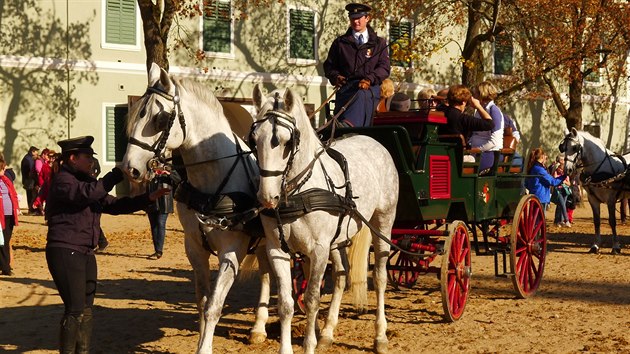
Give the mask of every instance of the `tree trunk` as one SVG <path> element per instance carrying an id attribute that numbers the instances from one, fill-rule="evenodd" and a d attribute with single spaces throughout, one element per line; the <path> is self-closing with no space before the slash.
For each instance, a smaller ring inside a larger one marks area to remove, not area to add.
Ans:
<path id="1" fill-rule="evenodd" d="M 582 107 L 583 77 L 581 72 L 578 69 L 571 77 L 569 84 L 569 106 L 565 117 L 568 129 L 575 128 L 581 131 L 582 127 Z"/>
<path id="2" fill-rule="evenodd" d="M 13 89 L 11 95 L 12 95 L 8 107 L 4 124 L 4 135 L 3 152 L 5 160 L 8 163 L 12 162 L 13 158 L 13 153 L 15 142 L 19 133 L 13 126 L 16 117 L 19 111 L 19 108 L 22 95 L 22 91 L 18 80 L 14 80 Z M 13 167 L 17 166 L 14 162 Z"/>
<path id="3" fill-rule="evenodd" d="M 170 25 L 164 28 L 163 27 L 160 19 L 164 18 L 162 12 L 159 0 L 155 5 L 151 0 L 137 0 L 142 18 L 145 48 L 147 57 L 146 61 L 147 73 L 154 62 L 167 71 L 169 70 L 168 52 L 166 47 L 167 43 L 168 33 L 164 34 L 162 29 L 170 30 Z"/>

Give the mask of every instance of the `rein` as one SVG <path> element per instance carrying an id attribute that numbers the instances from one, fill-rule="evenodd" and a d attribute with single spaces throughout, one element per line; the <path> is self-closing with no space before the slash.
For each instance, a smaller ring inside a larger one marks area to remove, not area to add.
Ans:
<path id="1" fill-rule="evenodd" d="M 605 187 L 624 178 L 627 172 L 628 167 L 623 156 L 615 154 L 613 155 L 609 154 L 607 149 L 604 149 L 605 153 L 605 157 L 599 163 L 592 173 L 587 174 L 583 172 L 584 178 L 581 182 L 586 185 L 590 184 L 597 187 Z M 567 135 L 560 147 L 560 151 L 565 153 L 565 161 L 568 161 L 572 163 L 576 166 L 575 171 L 595 165 L 597 163 L 585 163 L 583 155 L 583 147 L 579 140 L 571 136 Z M 623 171 L 615 175 L 611 172 L 612 176 L 604 180 L 595 182 L 592 181 L 593 176 L 595 176 L 607 160 L 611 171 L 615 171 L 612 163 L 612 159 L 617 156 L 623 165 Z M 567 155 L 568 149 L 567 149 L 569 140 L 573 142 L 577 145 L 577 152 L 571 156 L 575 155 L 575 157 L 571 158 Z"/>

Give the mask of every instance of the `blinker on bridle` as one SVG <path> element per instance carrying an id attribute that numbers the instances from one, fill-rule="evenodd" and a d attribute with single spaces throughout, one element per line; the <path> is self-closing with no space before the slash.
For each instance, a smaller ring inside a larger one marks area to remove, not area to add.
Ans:
<path id="1" fill-rule="evenodd" d="M 154 157 L 147 162 L 147 168 L 152 170 L 159 167 L 160 164 L 164 164 L 166 160 L 163 152 L 176 116 L 179 118 L 179 121 L 185 140 L 186 136 L 186 128 L 185 119 L 180 104 L 180 97 L 178 93 L 178 88 L 174 84 L 175 94 L 172 95 L 156 85 L 147 87 L 147 91 L 143 95 L 147 100 L 140 112 L 141 117 L 147 114 L 146 113 L 148 102 L 148 97 L 152 94 L 156 94 L 174 103 L 173 108 L 171 112 L 165 128 L 161 132 L 160 137 L 151 145 L 139 140 L 132 136 L 128 140 L 129 144 L 136 145 L 143 149 L 154 153 Z"/>

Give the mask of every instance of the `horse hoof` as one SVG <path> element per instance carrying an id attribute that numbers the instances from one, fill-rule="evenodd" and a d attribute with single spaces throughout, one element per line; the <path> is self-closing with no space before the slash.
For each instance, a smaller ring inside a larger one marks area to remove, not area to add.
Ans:
<path id="1" fill-rule="evenodd" d="M 616 255 L 622 254 L 621 253 L 621 248 L 612 248 L 611 254 Z"/>
<path id="2" fill-rule="evenodd" d="M 263 343 L 266 339 L 267 337 L 265 333 L 255 332 L 251 332 L 249 338 L 249 343 L 252 344 L 256 344 Z"/>
<path id="3" fill-rule="evenodd" d="M 593 245 L 590 249 L 588 253 L 594 254 L 598 254 L 599 252 L 599 247 L 595 245 Z"/>
<path id="4" fill-rule="evenodd" d="M 333 345 L 333 338 L 329 337 L 321 337 L 318 342 L 317 347 L 317 349 L 326 349 Z"/>
<path id="5" fill-rule="evenodd" d="M 388 340 L 375 340 L 374 343 L 374 352 L 378 354 L 383 354 L 388 352 Z"/>

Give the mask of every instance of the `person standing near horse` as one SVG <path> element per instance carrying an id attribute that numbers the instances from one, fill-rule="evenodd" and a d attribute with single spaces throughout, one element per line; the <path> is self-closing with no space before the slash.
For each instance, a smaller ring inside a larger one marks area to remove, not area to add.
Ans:
<path id="1" fill-rule="evenodd" d="M 174 170 L 170 172 L 166 170 L 155 170 L 156 175 L 148 184 L 147 189 L 149 193 L 159 189 L 161 186 L 168 185 L 172 192 L 163 196 L 163 197 L 149 205 L 146 210 L 147 216 L 149 220 L 154 249 L 154 253 L 147 257 L 148 259 L 155 260 L 162 258 L 166 232 L 166 222 L 169 214 L 174 212 L 173 203 L 173 192 L 176 186 L 181 180 L 178 173 Z"/>
<path id="2" fill-rule="evenodd" d="M 6 170 L 7 165 L 2 153 L 0 153 L 0 223 L 2 227 L 2 232 L 3 242 L 0 248 L 0 270 L 2 275 L 11 276 L 13 273 L 11 267 L 11 262 L 12 252 L 11 239 L 13 228 L 18 225 L 19 205 L 17 194 L 13 184 L 12 178 L 7 175 Z"/>
<path id="3" fill-rule="evenodd" d="M 337 89 L 334 114 L 339 113 L 344 107 L 345 111 L 339 117 L 340 124 L 346 126 L 370 126 L 380 98 L 380 85 L 390 74 L 390 63 L 388 47 L 385 39 L 379 37 L 369 25 L 371 6 L 355 3 L 349 3 L 345 8 L 348 12 L 350 25 L 346 33 L 336 38 L 329 49 L 328 56 L 323 65 L 325 75 Z"/>
<path id="4" fill-rule="evenodd" d="M 535 195 L 539 200 L 545 212 L 549 204 L 551 195 L 550 188 L 562 184 L 567 176 L 566 173 L 554 178 L 547 170 L 545 166 L 547 156 L 542 148 L 535 148 L 530 152 L 527 165 L 527 174 L 531 175 L 525 179 L 525 187 L 528 189 L 529 193 Z"/>
<path id="5" fill-rule="evenodd" d="M 53 175 L 45 212 L 48 225 L 46 256 L 48 267 L 65 307 L 64 315 L 61 322 L 60 353 L 89 353 L 92 328 L 92 313 L 97 281 L 97 265 L 94 253 L 100 233 L 100 217 L 102 213 L 115 214 L 129 213 L 140 210 L 160 196 L 168 193 L 170 189 L 162 189 L 150 194 L 146 194 L 132 198 L 117 198 L 107 194 L 124 178 L 121 170 L 116 167 L 102 178 L 97 180 L 90 175 L 93 161 L 92 135 L 57 142 L 62 150 L 59 168 Z"/>
<path id="6" fill-rule="evenodd" d="M 39 153 L 39 149 L 35 146 L 31 146 L 26 154 L 21 161 L 22 185 L 26 191 L 26 195 L 29 214 L 34 214 L 36 210 L 32 206 L 38 192 L 36 186 L 35 161 L 38 157 Z"/>
<path id="7" fill-rule="evenodd" d="M 558 227 L 571 227 L 568 214 L 567 205 L 567 198 L 571 193 L 570 178 L 567 176 L 560 185 L 554 188 L 551 199 L 556 205 L 554 220 L 554 224 Z M 564 157 L 560 155 L 556 158 L 555 168 L 551 173 L 554 178 L 564 175 Z"/>

